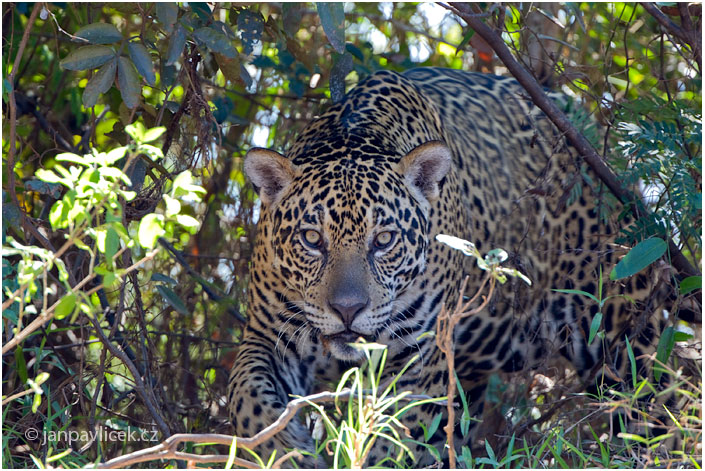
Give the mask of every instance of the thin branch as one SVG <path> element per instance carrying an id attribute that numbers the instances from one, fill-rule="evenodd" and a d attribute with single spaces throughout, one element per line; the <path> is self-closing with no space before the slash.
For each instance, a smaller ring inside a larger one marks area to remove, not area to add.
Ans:
<path id="1" fill-rule="evenodd" d="M 171 433 L 168 426 L 162 417 L 156 405 L 153 401 L 153 397 L 148 392 L 137 368 L 124 351 L 108 339 L 103 330 L 98 319 L 94 316 L 88 316 L 88 318 L 93 325 L 97 335 L 101 340 L 104 346 L 116 357 L 121 360 L 133 376 L 135 390 L 140 397 L 154 419 L 161 432 L 165 436 L 169 436 Z"/>
<path id="2" fill-rule="evenodd" d="M 698 64 L 699 71 L 703 71 L 701 63 L 702 57 L 702 40 L 700 32 L 690 28 L 686 29 L 676 24 L 661 11 L 655 3 L 647 2 L 641 2 L 641 4 L 648 13 L 662 26 L 674 36 L 682 42 L 690 47 Z M 687 14 L 686 26 L 692 26 L 688 10 L 686 5 L 685 12 L 680 15 Z"/>
<path id="3" fill-rule="evenodd" d="M 17 106 L 15 92 L 15 76 L 20 65 L 22 57 L 28 41 L 30 32 L 33 26 L 40 9 L 43 8 L 43 4 L 38 2 L 34 6 L 29 18 L 17 52 L 13 66 L 11 71 L 7 78 L 11 88 L 9 95 L 10 122 L 9 141 L 9 149 L 7 157 L 8 190 L 13 202 L 24 216 L 24 214 L 15 191 L 15 176 L 14 171 L 16 148 Z"/>
<path id="4" fill-rule="evenodd" d="M 272 467 L 275 469 L 280 469 L 282 465 L 292 458 L 300 459 L 304 456 L 300 452 L 296 450 L 292 450 L 281 457 L 275 461 Z"/>
<path id="5" fill-rule="evenodd" d="M 118 457 L 97 465 L 98 469 L 123 468 L 132 464 L 145 462 L 160 459 L 191 459 L 184 457 L 184 453 L 178 454 L 176 448 L 180 443 L 187 442 L 198 444 L 213 444 L 231 446 L 236 437 L 222 434 L 174 434 L 156 446 Z M 253 450 L 258 446 L 267 441 L 286 428 L 288 424 L 297 414 L 300 409 L 312 403 L 317 404 L 334 402 L 340 400 L 349 400 L 356 397 L 355 391 L 345 389 L 338 392 L 323 392 L 293 399 L 288 404 L 277 420 L 252 437 L 248 438 L 236 438 L 236 447 Z M 244 460 L 236 459 L 236 465 L 251 468 L 260 468 L 255 464 Z M 429 399 L 429 396 L 416 395 L 412 396 L 407 395 L 399 399 L 406 401 L 421 399 Z M 281 464 L 287 459 L 298 456 L 295 454 L 286 454 L 274 463 Z M 446 401 L 439 401 L 440 404 Z M 227 456 L 223 461 L 227 461 Z"/>
<path id="6" fill-rule="evenodd" d="M 56 308 L 64 297 L 62 297 L 53 304 L 48 310 L 44 311 L 26 327 L 2 347 L 2 355 L 4 355 L 14 348 L 27 337 L 42 326 L 45 323 L 54 318 Z M 156 249 L 149 253 L 143 258 L 131 266 L 127 268 L 123 274 L 127 274 L 134 270 L 147 261 L 152 259 L 160 251 Z M 77 294 L 80 289 L 95 278 L 96 274 L 92 273 L 80 281 L 77 285 L 72 288 L 71 293 Z M 13 293 L 1 307 L 5 309 L 15 301 L 16 293 Z M 88 296 L 103 288 L 103 283 L 84 293 Z M 59 253 L 54 257 L 59 259 Z M 126 250 L 125 246 L 122 250 Z"/>
<path id="7" fill-rule="evenodd" d="M 197 444 L 214 444 L 230 446 L 232 445 L 234 437 L 222 434 L 176 434 L 171 436 L 158 445 L 121 456 L 96 465 L 97 469 L 105 469 L 124 468 L 133 464 L 156 460 L 179 459 L 202 462 L 224 462 L 228 461 L 228 456 L 222 456 L 222 461 L 213 459 L 222 455 L 208 455 L 204 456 L 210 461 L 200 461 L 201 456 L 176 451 L 176 447 L 180 444 L 186 442 Z M 258 469 L 259 465 L 236 457 L 234 463 L 235 465 L 251 469 Z"/>
<path id="8" fill-rule="evenodd" d="M 638 204 L 640 199 L 630 191 L 624 188 L 620 180 L 601 158 L 597 152 L 582 134 L 573 126 L 569 119 L 545 94 L 531 74 L 517 63 L 501 37 L 478 18 L 473 16 L 469 6 L 462 3 L 452 3 L 448 8 L 455 12 L 489 44 L 511 73 L 526 90 L 534 102 L 549 118 L 562 134 L 566 136 L 569 141 L 595 173 L 621 202 L 628 206 L 636 219 L 642 219 L 650 215 L 649 211 L 642 204 Z M 668 238 L 668 246 L 671 263 L 679 272 L 688 276 L 695 276 L 701 274 L 681 252 L 675 244 L 672 239 Z"/>
<path id="9" fill-rule="evenodd" d="M 14 400 L 25 396 L 34 392 L 34 390 L 30 388 L 21 392 L 12 395 L 2 400 L 2 401 L 1 405 L 4 406 L 10 402 Z"/>
<path id="10" fill-rule="evenodd" d="M 199 283 L 204 291 L 212 301 L 219 302 L 226 296 L 224 294 L 215 292 L 215 286 L 209 283 L 197 272 L 189 265 L 188 261 L 184 258 L 184 254 L 179 251 L 165 239 L 159 236 L 158 242 L 170 252 L 176 260 L 187 272 L 191 276 Z M 228 307 L 228 312 L 242 325 L 246 324 L 246 320 L 242 314 L 233 307 Z"/>

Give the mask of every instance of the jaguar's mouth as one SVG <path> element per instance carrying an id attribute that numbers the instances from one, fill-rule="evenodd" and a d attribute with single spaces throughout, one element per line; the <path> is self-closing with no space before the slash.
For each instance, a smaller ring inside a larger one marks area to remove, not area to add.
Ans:
<path id="1" fill-rule="evenodd" d="M 348 343 L 354 343 L 359 340 L 364 341 L 368 341 L 367 336 L 363 334 L 348 329 L 335 334 L 327 335 L 321 335 L 321 338 L 325 344 L 327 342 Z"/>
<path id="2" fill-rule="evenodd" d="M 359 342 L 366 342 L 370 340 L 366 335 L 350 330 L 346 330 L 330 335 L 321 335 L 320 337 L 324 348 L 332 353 L 333 356 L 341 360 L 354 361 L 361 359 L 364 355 L 362 350 L 350 345 Z"/>

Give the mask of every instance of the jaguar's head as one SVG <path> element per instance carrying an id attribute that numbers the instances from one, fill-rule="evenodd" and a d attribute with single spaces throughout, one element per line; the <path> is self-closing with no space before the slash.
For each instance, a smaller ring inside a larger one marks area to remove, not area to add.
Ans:
<path id="1" fill-rule="evenodd" d="M 451 167 L 451 153 L 440 141 L 431 141 L 418 146 L 400 159 L 381 155 L 364 155 L 339 151 L 336 157 L 310 159 L 298 165 L 274 151 L 257 148 L 248 151 L 244 166 L 246 173 L 257 189 L 262 203 L 254 270 L 261 274 L 252 280 L 257 286 L 265 272 L 272 282 L 277 300 L 269 301 L 282 303 L 273 327 L 278 330 L 287 329 L 288 335 L 316 335 L 337 359 L 354 361 L 360 359 L 360 352 L 348 345 L 359 337 L 376 342 L 380 334 L 404 318 L 404 313 L 425 270 L 428 245 L 433 236 L 429 231 L 429 213 L 432 202 L 439 197 L 439 186 Z"/>

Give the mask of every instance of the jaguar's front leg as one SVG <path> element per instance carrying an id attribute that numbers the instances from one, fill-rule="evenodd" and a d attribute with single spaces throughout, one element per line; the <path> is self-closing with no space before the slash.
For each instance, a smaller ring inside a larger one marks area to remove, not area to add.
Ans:
<path id="1" fill-rule="evenodd" d="M 309 393 L 310 382 L 304 377 L 295 376 L 302 370 L 301 365 L 291 363 L 297 360 L 282 360 L 275 349 L 275 345 L 270 341 L 246 330 L 229 381 L 229 414 L 237 437 L 251 437 L 276 421 L 294 395 L 304 396 Z M 314 442 L 308 429 L 295 417 L 283 430 L 254 450 L 266 462 L 275 450 L 277 458 L 283 456 L 288 450 L 295 449 L 311 453 L 315 451 Z M 299 467 L 318 467 L 323 463 L 309 456 L 305 456 L 297 461 Z"/>

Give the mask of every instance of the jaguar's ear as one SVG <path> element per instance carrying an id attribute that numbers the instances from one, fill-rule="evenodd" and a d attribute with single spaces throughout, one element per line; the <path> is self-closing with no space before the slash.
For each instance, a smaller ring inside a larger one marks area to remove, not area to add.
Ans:
<path id="1" fill-rule="evenodd" d="M 401 171 L 409 185 L 414 189 L 422 194 L 427 200 L 431 201 L 437 199 L 439 195 L 439 183 L 446 175 L 450 169 L 452 160 L 452 156 L 450 151 L 446 145 L 439 141 L 431 141 L 418 146 L 401 159 L 399 165 Z"/>
<path id="2" fill-rule="evenodd" d="M 247 176 L 252 181 L 261 200 L 265 204 L 272 204 L 278 201 L 278 200 L 291 183 L 295 175 L 294 165 L 286 158 L 280 154 L 274 151 L 262 148 L 252 148 L 247 152 L 244 163 L 244 169 Z"/>

